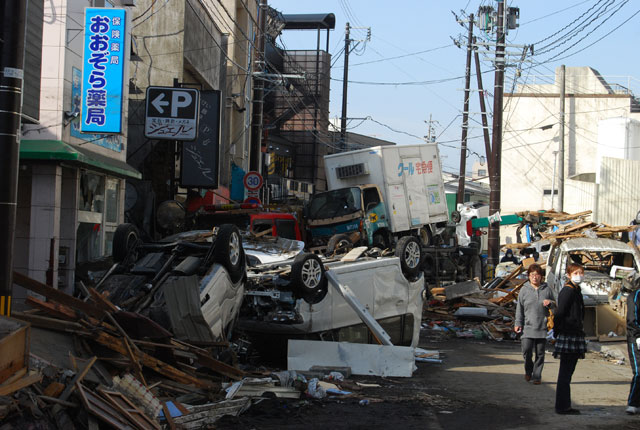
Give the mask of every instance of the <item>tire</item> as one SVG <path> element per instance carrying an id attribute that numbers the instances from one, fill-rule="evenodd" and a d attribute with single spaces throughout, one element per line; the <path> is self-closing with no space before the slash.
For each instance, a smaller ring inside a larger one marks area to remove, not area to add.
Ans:
<path id="1" fill-rule="evenodd" d="M 350 240 L 348 235 L 344 234 L 338 234 L 331 237 L 328 242 L 327 247 L 327 254 L 331 255 L 337 252 L 341 253 L 344 252 L 348 252 L 354 247 Z"/>
<path id="2" fill-rule="evenodd" d="M 231 224 L 224 224 L 219 227 L 214 246 L 214 257 L 215 261 L 223 265 L 228 271 L 233 282 L 237 282 L 235 279 L 241 278 L 245 267 L 245 260 L 241 237 L 238 228 Z"/>
<path id="3" fill-rule="evenodd" d="M 388 242 L 386 235 L 381 232 L 379 233 L 375 233 L 373 236 L 372 246 L 378 248 L 382 251 L 388 248 L 389 247 Z"/>
<path id="4" fill-rule="evenodd" d="M 421 246 L 419 240 L 413 236 L 404 236 L 399 239 L 396 245 L 395 255 L 400 258 L 401 267 L 405 276 L 413 277 L 420 271 L 422 254 Z"/>
<path id="5" fill-rule="evenodd" d="M 296 290 L 303 299 L 309 303 L 314 304 L 323 299 L 327 292 L 328 279 L 325 274 L 325 270 L 322 261 L 317 255 L 310 253 L 304 253 L 298 255 L 294 260 L 291 270 L 291 281 Z"/>
<path id="6" fill-rule="evenodd" d="M 123 261 L 136 245 L 140 239 L 140 236 L 137 228 L 133 224 L 125 223 L 119 225 L 114 233 L 112 245 L 112 256 L 114 263 L 119 263 Z"/>
<path id="7" fill-rule="evenodd" d="M 428 227 L 423 227 L 419 229 L 419 236 L 421 244 L 425 247 L 432 246 L 433 244 L 433 236 L 430 228 Z"/>
<path id="8" fill-rule="evenodd" d="M 455 210 L 451 212 L 451 221 L 457 224 L 458 223 L 461 221 L 461 215 L 459 211 Z"/>

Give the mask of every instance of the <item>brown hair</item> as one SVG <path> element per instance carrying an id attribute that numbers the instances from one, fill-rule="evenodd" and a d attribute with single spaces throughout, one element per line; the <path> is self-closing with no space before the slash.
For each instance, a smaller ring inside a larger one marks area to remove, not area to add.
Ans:
<path id="1" fill-rule="evenodd" d="M 542 268 L 539 264 L 534 263 L 530 265 L 527 270 L 527 274 L 529 275 L 534 272 L 535 272 L 539 274 L 544 277 L 545 274 L 543 269 Z"/>
<path id="2" fill-rule="evenodd" d="M 581 264 L 575 263 L 571 263 L 567 265 L 566 271 L 567 275 L 568 275 L 576 271 L 576 270 L 580 270 L 583 272 L 584 272 L 584 268 Z"/>

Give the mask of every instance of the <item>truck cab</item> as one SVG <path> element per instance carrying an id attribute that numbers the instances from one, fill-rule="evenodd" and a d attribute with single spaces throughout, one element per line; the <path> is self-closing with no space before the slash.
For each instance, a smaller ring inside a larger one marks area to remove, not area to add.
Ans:
<path id="1" fill-rule="evenodd" d="M 368 184 L 332 190 L 314 195 L 306 209 L 306 217 L 311 236 L 311 247 L 327 246 L 331 238 L 337 235 L 343 235 L 350 239 L 351 243 L 362 243 L 370 246 L 379 245 L 385 247 L 390 244 L 388 216 L 386 206 L 378 186 L 374 184 Z"/>

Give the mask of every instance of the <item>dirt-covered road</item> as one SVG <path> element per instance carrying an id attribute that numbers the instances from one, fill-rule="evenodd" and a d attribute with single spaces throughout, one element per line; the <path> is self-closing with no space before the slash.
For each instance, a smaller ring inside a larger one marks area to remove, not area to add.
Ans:
<path id="1" fill-rule="evenodd" d="M 427 349 L 439 349 L 443 356 L 443 364 L 420 363 L 412 378 L 351 377 L 348 382 L 355 393 L 352 397 L 317 400 L 294 400 L 268 399 L 254 405 L 238 418 L 226 417 L 217 423 L 217 428 L 226 429 L 483 429 L 640 429 L 640 416 L 627 416 L 624 411 L 631 374 L 628 364 L 620 365 L 592 352 L 578 364 L 572 385 L 573 406 L 583 413 L 578 416 L 561 416 L 554 413 L 555 383 L 559 362 L 547 353 L 542 385 L 534 385 L 524 380 L 520 344 L 514 341 L 499 342 L 484 340 L 448 338 L 429 331 L 422 333 L 421 346 Z M 381 387 L 359 388 L 354 381 L 379 384 Z M 364 398 L 369 404 L 359 405 Z"/>

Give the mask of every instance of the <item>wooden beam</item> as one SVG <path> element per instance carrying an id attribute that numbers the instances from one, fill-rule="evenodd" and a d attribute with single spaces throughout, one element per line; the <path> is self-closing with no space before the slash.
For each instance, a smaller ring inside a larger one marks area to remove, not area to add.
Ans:
<path id="1" fill-rule="evenodd" d="M 181 383 L 189 384 L 204 388 L 210 388 L 210 384 L 205 383 L 179 370 L 174 367 L 155 358 L 141 351 L 134 351 L 134 353 L 143 365 L 171 379 Z M 128 353 L 123 341 L 104 332 L 100 331 L 90 337 L 95 341 L 121 354 L 126 356 Z"/>
<path id="2" fill-rule="evenodd" d="M 27 296 L 26 303 L 34 307 L 44 310 L 48 314 L 66 320 L 74 321 L 80 319 L 74 310 L 66 306 L 55 303 L 42 301 L 36 297 L 32 296 Z"/>
<path id="3" fill-rule="evenodd" d="M 14 271 L 13 274 L 13 282 L 18 285 L 52 300 L 99 319 L 103 316 L 104 312 L 99 308 L 91 304 L 85 302 L 56 289 L 28 277 L 18 272 Z"/>
<path id="4" fill-rule="evenodd" d="M 8 385 L 0 387 L 0 396 L 8 396 L 17 391 L 21 389 L 29 386 L 42 380 L 42 376 L 39 372 L 37 374 L 26 376 Z"/>
<path id="5" fill-rule="evenodd" d="M 60 396 L 58 398 L 61 400 L 66 401 L 75 389 L 77 383 L 81 382 L 93 365 L 97 359 L 95 355 L 86 363 L 84 367 L 80 372 L 76 374 L 72 380 L 67 386 Z"/>
<path id="6" fill-rule="evenodd" d="M 80 332 L 85 332 L 85 327 L 81 324 L 74 322 L 61 320 L 59 319 L 47 317 L 31 314 L 24 312 L 13 311 L 11 317 L 28 322 L 33 326 L 52 330 L 75 333 Z"/>

